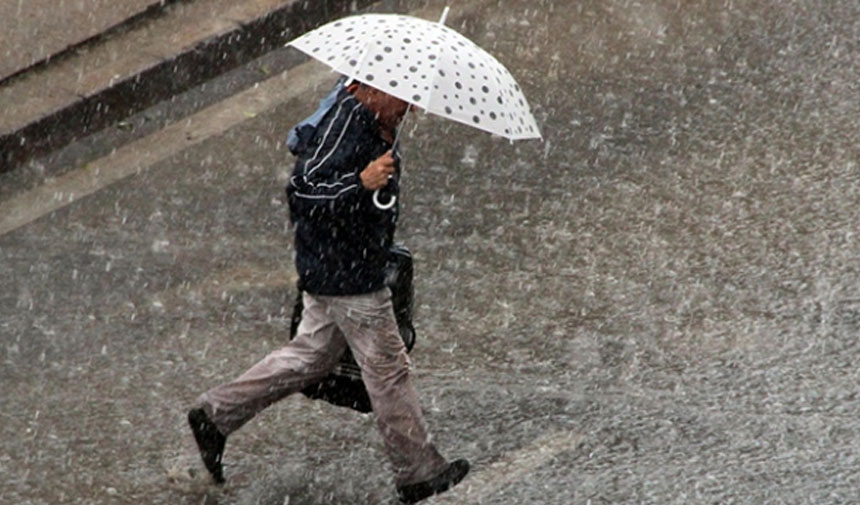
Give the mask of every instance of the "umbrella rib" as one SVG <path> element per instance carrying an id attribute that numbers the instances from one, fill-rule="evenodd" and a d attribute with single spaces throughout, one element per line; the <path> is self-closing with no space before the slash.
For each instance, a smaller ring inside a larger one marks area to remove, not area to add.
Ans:
<path id="1" fill-rule="evenodd" d="M 364 61 L 367 57 L 370 51 L 370 47 L 373 41 L 366 41 L 362 50 L 361 55 L 357 61 L 355 68 L 356 69 L 352 74 L 357 74 L 363 66 Z M 349 78 L 345 84 L 345 86 L 349 86 L 356 79 L 355 75 L 349 75 Z M 364 82 L 360 78 L 359 81 Z"/>
<path id="2" fill-rule="evenodd" d="M 511 119 L 511 113 L 506 111 L 505 116 L 505 122 L 508 132 L 510 142 L 513 143 L 514 137 L 514 125 L 512 125 L 510 121 Z M 502 97 L 503 107 L 506 101 L 503 97 Z"/>
<path id="3" fill-rule="evenodd" d="M 513 117 L 512 113 L 508 111 L 504 115 L 505 119 L 505 123 L 508 131 L 508 138 L 512 144 L 517 138 L 515 132 L 515 125 L 511 123 Z M 503 108 L 507 101 L 503 95 L 500 90 L 500 95 L 502 102 Z"/>
<path id="4" fill-rule="evenodd" d="M 432 69 L 433 71 L 427 98 L 427 105 L 425 108 L 425 112 L 432 112 L 431 107 L 431 100 L 435 94 L 434 92 L 437 88 L 437 83 L 440 76 L 439 72 L 442 66 L 443 56 L 445 49 L 443 44 L 439 44 L 439 52 L 436 58 L 437 65 L 434 65 Z M 443 17 L 440 21 L 440 25 L 444 26 L 444 20 L 447 16 L 448 12 L 446 7 L 446 11 L 443 13 Z M 441 116 L 441 114 L 437 113 L 436 114 Z"/>
<path id="5" fill-rule="evenodd" d="M 508 101 L 500 84 L 499 89 L 499 96 L 500 104 L 502 107 L 504 120 L 507 131 L 507 137 L 512 144 L 515 139 L 514 127 L 511 123 L 512 115 L 510 111 L 508 111 L 506 105 Z"/>

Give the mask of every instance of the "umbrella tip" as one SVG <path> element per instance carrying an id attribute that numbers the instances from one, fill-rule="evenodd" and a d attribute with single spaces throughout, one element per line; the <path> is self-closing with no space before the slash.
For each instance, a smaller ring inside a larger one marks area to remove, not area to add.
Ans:
<path id="1" fill-rule="evenodd" d="M 451 7 L 447 6 L 446 6 L 443 11 L 443 12 L 439 21 L 439 24 L 444 25 Z"/>

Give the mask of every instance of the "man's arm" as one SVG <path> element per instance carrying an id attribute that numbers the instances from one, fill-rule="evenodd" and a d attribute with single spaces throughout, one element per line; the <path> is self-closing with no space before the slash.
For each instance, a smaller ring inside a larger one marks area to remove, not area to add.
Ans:
<path id="1" fill-rule="evenodd" d="M 360 147 L 376 141 L 367 138 L 366 118 L 362 118 L 361 104 L 353 97 L 347 97 L 339 102 L 329 118 L 320 125 L 322 137 L 316 148 L 300 157 L 289 183 L 288 192 L 294 204 L 336 208 L 344 204 L 353 204 L 363 191 L 374 191 L 388 185 L 390 177 L 396 172 L 394 154 L 389 151 L 359 170 L 355 163 L 366 163 L 366 156 L 361 162 L 355 159 Z"/>
<path id="2" fill-rule="evenodd" d="M 350 145 L 355 141 L 353 137 L 356 133 L 349 131 L 359 106 L 356 101 L 347 99 L 340 102 L 333 118 L 325 127 L 325 133 L 318 147 L 304 159 L 299 158 L 294 175 L 290 178 L 291 193 L 295 198 L 312 202 L 317 201 L 322 202 L 338 200 L 356 192 L 362 182 L 353 170 L 349 170 Z"/>
<path id="3" fill-rule="evenodd" d="M 298 160 L 297 169 L 290 181 L 291 193 L 294 198 L 311 204 L 322 203 L 331 203 L 346 200 L 357 194 L 362 187 L 366 190 L 372 191 L 385 187 L 396 170 L 393 154 L 389 151 L 370 163 L 357 174 L 350 166 L 354 164 L 355 144 L 362 141 L 358 136 L 354 121 L 356 112 L 359 106 L 354 100 L 344 100 L 339 105 L 332 120 L 325 126 L 326 130 L 318 148 L 306 158 Z"/>
<path id="4" fill-rule="evenodd" d="M 324 177 L 292 176 L 290 183 L 294 189 L 293 194 L 298 198 L 320 200 L 334 200 L 355 191 L 358 185 L 371 192 L 387 186 L 391 177 L 395 172 L 395 161 L 390 150 L 370 163 L 359 173 L 357 177 L 353 174 L 347 174 L 337 177 Z M 331 171 L 321 172 L 317 170 L 317 174 L 331 173 Z"/>

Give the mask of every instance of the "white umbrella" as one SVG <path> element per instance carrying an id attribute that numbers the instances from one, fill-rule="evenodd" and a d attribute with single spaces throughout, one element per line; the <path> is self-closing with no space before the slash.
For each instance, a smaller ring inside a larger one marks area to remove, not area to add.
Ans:
<path id="1" fill-rule="evenodd" d="M 438 23 L 404 15 L 370 14 L 353 16 L 334 21 L 303 35 L 287 43 L 350 78 L 361 81 L 430 112 L 512 140 L 542 138 L 522 91 L 510 73 L 499 61 L 465 37 L 444 25 L 447 9 Z"/>

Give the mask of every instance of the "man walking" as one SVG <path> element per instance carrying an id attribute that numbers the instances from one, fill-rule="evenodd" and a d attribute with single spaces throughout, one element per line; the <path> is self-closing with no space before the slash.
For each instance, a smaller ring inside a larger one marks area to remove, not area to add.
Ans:
<path id="1" fill-rule="evenodd" d="M 341 89 L 333 106 L 319 124 L 305 149 L 299 155 L 287 189 L 291 220 L 295 229 L 296 264 L 305 307 L 296 337 L 286 346 L 271 353 L 232 382 L 213 388 L 199 397 L 199 405 L 187 414 L 204 463 L 216 482 L 225 482 L 221 460 L 227 436 L 271 404 L 326 377 L 348 346 L 359 365 L 388 457 L 392 463 L 399 499 L 410 504 L 451 488 L 469 472 L 467 460 L 447 461 L 432 444 L 410 375 L 410 362 L 394 316 L 390 291 L 385 285 L 384 272 L 398 217 L 397 201 L 399 165 L 394 144 L 397 127 L 409 108 L 407 103 L 365 84 L 355 82 Z M 376 190 L 384 191 L 390 206 L 373 203 Z"/>

